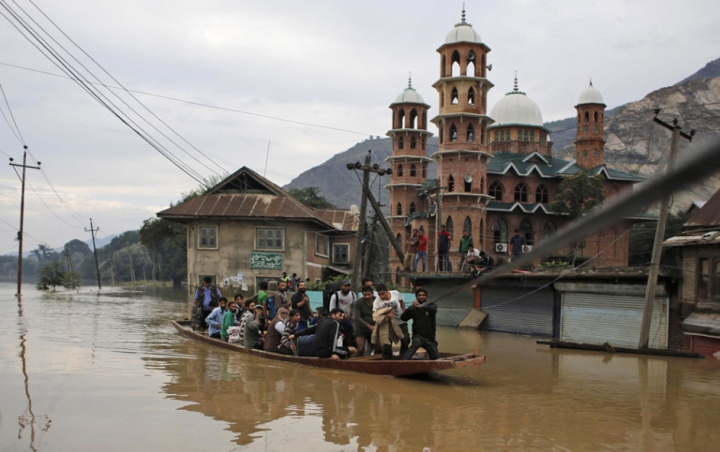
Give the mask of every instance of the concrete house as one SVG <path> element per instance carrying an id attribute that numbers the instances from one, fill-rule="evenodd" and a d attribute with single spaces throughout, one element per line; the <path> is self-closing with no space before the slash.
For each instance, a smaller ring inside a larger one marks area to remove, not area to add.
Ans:
<path id="1" fill-rule="evenodd" d="M 700 208 L 693 214 L 685 225 L 686 231 L 680 235 L 669 239 L 664 243 L 665 247 L 676 247 L 680 249 L 682 258 L 680 298 L 681 303 L 680 318 L 683 336 L 681 343 L 682 348 L 696 353 L 711 354 L 720 352 L 720 191 L 718 191 Z"/>
<path id="2" fill-rule="evenodd" d="M 279 280 L 283 271 L 316 281 L 333 274 L 349 274 L 354 253 L 359 218 L 346 210 L 319 210 L 308 207 L 296 200 L 281 188 L 247 167 L 243 167 L 210 189 L 203 195 L 160 212 L 157 217 L 187 224 L 188 283 L 193 289 L 205 276 L 211 276 L 220 287 L 236 287 L 252 292 L 261 280 Z"/>

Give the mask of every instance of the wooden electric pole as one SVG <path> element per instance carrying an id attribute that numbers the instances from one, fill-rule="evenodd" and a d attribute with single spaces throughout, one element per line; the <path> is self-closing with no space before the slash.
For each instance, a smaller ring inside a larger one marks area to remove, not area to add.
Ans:
<path id="1" fill-rule="evenodd" d="M 90 229 L 85 228 L 85 232 L 91 232 L 93 247 L 94 257 L 95 261 L 96 271 L 98 285 L 98 289 L 101 289 L 101 277 L 100 273 L 95 240 L 95 232 L 99 231 L 99 227 L 97 228 L 93 228 L 92 218 L 90 221 Z"/>
<path id="2" fill-rule="evenodd" d="M 647 349 L 649 345 L 649 337 L 657 282 L 662 252 L 662 245 L 664 238 L 669 205 L 669 197 L 665 197 L 661 200 L 661 204 L 649 271 L 643 310 L 643 313 L 638 348 L 643 349 Z M 670 173 L 673 170 L 679 142 L 681 136 L 691 142 L 694 133 L 694 129 L 688 134 L 683 132 L 678 124 L 678 120 L 674 118 L 672 126 L 657 118 L 660 109 L 656 109 L 653 121 L 672 131 L 672 136 L 666 173 Z"/>
<path id="3" fill-rule="evenodd" d="M 360 219 L 355 253 L 353 261 L 352 287 L 359 290 L 359 279 L 362 272 L 362 246 L 366 228 L 367 202 L 369 201 L 374 209 L 377 217 L 380 221 L 388 236 L 390 242 L 396 251 L 401 261 L 404 260 L 404 254 L 400 246 L 393 235 L 389 225 L 382 212 L 381 207 L 371 192 L 369 184 L 370 178 L 370 173 L 373 172 L 381 176 L 392 174 L 392 169 L 381 169 L 378 164 L 371 165 L 371 151 L 368 151 L 363 164 L 359 162 L 347 164 L 348 170 L 358 170 L 363 171 L 363 180 L 361 204 L 360 209 Z"/>
<path id="4" fill-rule="evenodd" d="M 14 159 L 10 158 L 10 166 L 22 168 L 21 185 L 21 197 L 20 220 L 20 224 L 17 238 L 19 243 L 18 260 L 17 287 L 17 297 L 21 297 L 22 274 L 23 252 L 24 222 L 25 183 L 26 179 L 26 170 L 27 168 L 39 170 L 41 162 L 37 162 L 37 166 L 29 166 L 26 164 L 27 158 L 27 150 L 28 148 L 25 144 L 23 155 L 23 164 L 19 164 L 13 163 Z"/>

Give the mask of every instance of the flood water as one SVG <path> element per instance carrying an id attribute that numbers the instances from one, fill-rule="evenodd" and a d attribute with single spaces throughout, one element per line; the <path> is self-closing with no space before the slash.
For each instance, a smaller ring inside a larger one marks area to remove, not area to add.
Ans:
<path id="1" fill-rule="evenodd" d="M 582 451 L 691 451 L 720 450 L 720 360 L 714 359 L 661 358 L 549 349 L 535 344 L 535 338 L 441 328 L 438 333 L 441 351 L 478 352 L 487 355 L 487 363 L 470 369 L 459 369 L 412 380 L 318 369 L 245 356 L 180 337 L 167 321 L 186 316 L 186 292 L 169 289 L 104 289 L 100 295 L 86 287 L 78 293 L 41 294 L 28 284 L 20 307 L 11 284 L 0 284 L 0 451 L 165 450 L 364 451 L 525 450 Z"/>

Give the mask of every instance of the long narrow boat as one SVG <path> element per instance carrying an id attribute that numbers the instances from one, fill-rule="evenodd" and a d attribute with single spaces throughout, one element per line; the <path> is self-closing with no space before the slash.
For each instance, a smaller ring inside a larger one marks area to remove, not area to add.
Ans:
<path id="1" fill-rule="evenodd" d="M 379 375 L 408 376 L 449 369 L 467 367 L 485 363 L 485 357 L 480 355 L 440 353 L 440 358 L 436 360 L 419 359 L 405 360 L 383 360 L 378 355 L 340 360 L 323 359 L 315 357 L 301 357 L 284 355 L 257 350 L 249 350 L 239 345 L 230 343 L 217 339 L 211 338 L 206 334 L 193 331 L 188 321 L 177 322 L 173 321 L 173 325 L 183 336 L 242 353 L 278 361 L 290 362 L 317 367 L 366 373 Z M 418 353 L 416 357 L 423 356 Z"/>

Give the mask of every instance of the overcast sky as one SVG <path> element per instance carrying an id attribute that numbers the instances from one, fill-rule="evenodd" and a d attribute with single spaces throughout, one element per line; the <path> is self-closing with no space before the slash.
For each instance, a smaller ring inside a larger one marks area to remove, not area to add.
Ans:
<path id="1" fill-rule="evenodd" d="M 294 1 L 71 0 L 65 1 L 34 0 L 35 4 L 71 38 L 128 89 L 247 113 L 205 107 L 145 94 L 135 94 L 144 105 L 182 136 L 178 137 L 129 96 L 116 91 L 134 109 L 185 150 L 180 150 L 136 116 L 131 116 L 154 138 L 204 177 L 223 171 L 232 172 L 245 165 L 263 174 L 267 147 L 271 142 L 267 177 L 280 185 L 371 135 L 384 135 L 391 125 L 389 105 L 407 85 L 408 71 L 412 71 L 413 84 L 437 114 L 438 95 L 430 85 L 440 76 L 437 50 L 460 17 L 461 1 Z M 512 87 L 514 70 L 518 71 L 520 87 L 538 104 L 546 121 L 575 115 L 573 106 L 591 76 L 609 108 L 636 100 L 652 91 L 675 83 L 720 56 L 720 9 L 715 1 L 524 1 L 466 1 L 467 18 L 492 50 L 487 61 L 494 66 L 487 76 L 496 85 L 489 94 L 488 110 Z M 77 213 L 74 219 L 38 171 L 29 170 L 27 179 L 42 200 L 28 186 L 26 209 L 26 251 L 43 241 L 55 248 L 74 238 L 88 239 L 83 227 L 91 216 L 104 236 L 132 229 L 199 184 L 172 164 L 70 80 L 7 65 L 11 65 L 58 74 L 62 73 L 4 18 L 0 16 L 0 78 L 22 136 L 62 199 Z M 16 250 L 15 236 L 19 219 L 20 183 L 10 166 L 0 167 L 0 254 Z M 116 85 L 27 0 L 0 0 L 19 13 L 21 6 L 39 25 L 27 20 L 38 32 L 41 26 L 106 84 Z M 21 161 L 22 145 L 0 117 L 0 152 Z M 248 113 L 329 127 L 322 128 L 254 116 Z M 112 99 L 125 113 L 131 110 Z M 206 155 L 199 154 L 185 140 Z"/>

